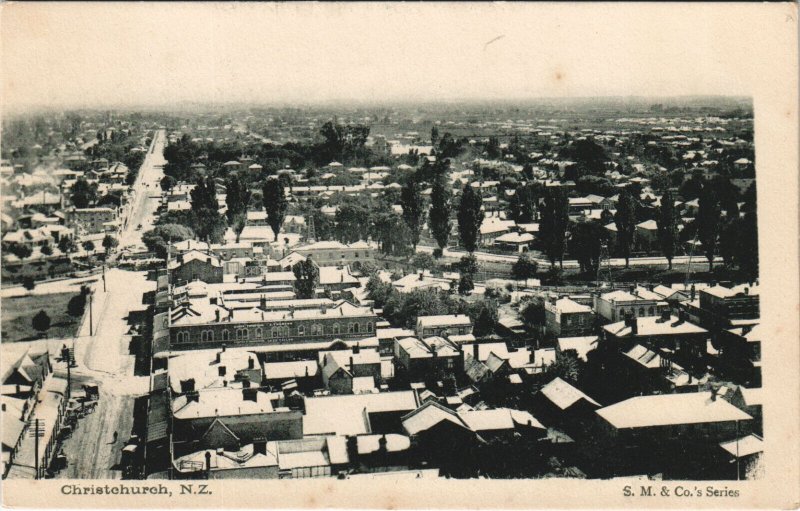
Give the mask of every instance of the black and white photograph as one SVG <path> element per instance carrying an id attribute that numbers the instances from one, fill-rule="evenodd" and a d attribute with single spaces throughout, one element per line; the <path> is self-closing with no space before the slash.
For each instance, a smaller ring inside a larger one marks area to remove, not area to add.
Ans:
<path id="1" fill-rule="evenodd" d="M 47 485 L 47 507 L 136 507 L 136 495 L 222 493 L 217 485 L 311 479 L 328 487 L 446 487 L 449 483 L 606 484 L 619 505 L 748 506 L 765 497 L 742 489 L 780 475 L 797 480 L 797 424 L 779 425 L 797 418 L 797 101 L 784 106 L 763 102 L 764 87 L 796 92 L 796 61 L 783 85 L 760 83 L 761 75 L 785 72 L 747 44 L 760 32 L 735 9 L 777 20 L 773 44 L 796 40 L 796 4 L 702 5 L 616 6 L 465 4 L 46 4 L 2 6 L 2 291 L 2 484 Z M 784 135 L 786 156 L 760 144 Z M 299 507 L 336 507 L 322 495 Z M 757 120 L 774 109 L 782 125 Z M 782 501 L 788 506 L 798 492 L 786 486 Z M 516 501 L 515 507 L 538 507 L 537 501 Z M 414 506 L 363 502 L 369 507 Z"/>

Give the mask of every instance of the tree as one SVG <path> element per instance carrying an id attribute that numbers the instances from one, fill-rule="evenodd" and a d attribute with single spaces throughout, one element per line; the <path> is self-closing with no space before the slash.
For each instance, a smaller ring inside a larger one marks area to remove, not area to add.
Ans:
<path id="1" fill-rule="evenodd" d="M 433 125 L 431 129 L 431 145 L 435 147 L 439 138 L 439 132 L 437 126 Z"/>
<path id="2" fill-rule="evenodd" d="M 562 265 L 566 239 L 566 232 L 569 221 L 568 210 L 568 200 L 565 194 L 559 191 L 553 191 L 546 196 L 543 203 L 541 213 L 539 236 L 543 247 L 542 248 L 551 264 L 554 265 L 556 261 L 560 261 Z"/>
<path id="3" fill-rule="evenodd" d="M 277 242 L 281 227 L 286 215 L 288 204 L 283 183 L 278 179 L 271 175 L 265 182 L 262 188 L 263 202 L 268 218 L 268 222 L 273 231 L 275 239 Z"/>
<path id="4" fill-rule="evenodd" d="M 95 246 L 93 242 L 91 240 L 87 240 L 82 243 L 82 246 L 86 252 L 92 252 L 95 250 Z"/>
<path id="5" fill-rule="evenodd" d="M 574 225 L 571 230 L 570 245 L 570 250 L 572 254 L 578 261 L 581 271 L 591 274 L 596 273 L 599 267 L 601 248 L 608 235 L 606 229 L 598 223 L 591 221 L 586 221 Z"/>
<path id="6" fill-rule="evenodd" d="M 535 278 L 538 268 L 538 263 L 532 259 L 529 253 L 523 253 L 512 266 L 511 271 L 512 277 L 517 280 L 525 280 Z"/>
<path id="7" fill-rule="evenodd" d="M 479 269 L 477 259 L 471 252 L 470 254 L 462 257 L 459 263 L 460 277 L 459 285 L 458 289 L 459 293 L 463 295 L 467 294 L 474 289 L 474 276 Z"/>
<path id="8" fill-rule="evenodd" d="M 31 256 L 33 251 L 30 246 L 22 244 L 18 244 L 14 243 L 9 247 L 9 251 L 21 260 Z"/>
<path id="9" fill-rule="evenodd" d="M 335 215 L 335 226 L 334 230 L 338 240 L 344 243 L 352 243 L 361 240 L 367 240 L 372 229 L 371 212 L 369 205 L 359 200 L 349 198 L 345 202 L 341 203 L 338 208 Z M 380 224 L 387 229 L 386 235 L 391 238 L 391 230 L 395 228 L 397 224 L 402 222 L 399 216 L 389 211 L 384 211 L 375 213 L 375 218 L 381 217 L 385 224 Z M 379 237 L 383 243 L 389 240 Z"/>
<path id="10" fill-rule="evenodd" d="M 299 298 L 304 299 L 309 299 L 314 297 L 316 288 L 319 282 L 319 269 L 310 257 L 302 261 L 297 262 L 292 268 L 295 278 L 295 289 Z"/>
<path id="11" fill-rule="evenodd" d="M 412 245 L 415 251 L 419 241 L 421 228 L 425 220 L 425 212 L 419 183 L 413 178 L 408 180 L 401 193 L 402 217 L 412 234 Z"/>
<path id="12" fill-rule="evenodd" d="M 434 258 L 429 254 L 425 253 L 416 253 L 409 263 L 416 269 L 421 270 L 433 270 L 436 266 L 436 262 Z"/>
<path id="13" fill-rule="evenodd" d="M 106 235 L 102 241 L 102 245 L 107 254 L 111 250 L 118 246 L 119 242 L 116 238 L 110 235 Z"/>
<path id="14" fill-rule="evenodd" d="M 668 268 L 672 270 L 672 262 L 675 252 L 677 238 L 676 215 L 674 204 L 674 199 L 671 192 L 668 190 L 661 196 L 661 205 L 659 211 L 659 217 L 657 221 L 658 229 L 658 235 L 662 253 L 668 261 Z"/>
<path id="15" fill-rule="evenodd" d="M 47 313 L 43 310 L 40 310 L 32 319 L 32 325 L 34 329 L 43 334 L 50 328 L 51 324 L 51 320 Z"/>
<path id="16" fill-rule="evenodd" d="M 30 276 L 25 276 L 22 280 L 22 284 L 25 289 L 29 291 L 33 290 L 35 287 L 35 280 Z"/>
<path id="17" fill-rule="evenodd" d="M 251 198 L 251 192 L 246 185 L 236 174 L 232 174 L 226 182 L 226 201 L 227 209 L 226 214 L 229 222 L 233 222 L 236 217 L 245 214 Z"/>
<path id="18" fill-rule="evenodd" d="M 509 217 L 518 224 L 530 223 L 536 220 L 538 208 L 538 201 L 541 194 L 541 186 L 537 183 L 522 183 L 517 186 L 515 192 L 510 198 L 508 204 Z"/>
<path id="19" fill-rule="evenodd" d="M 87 299 L 85 293 L 79 293 L 71 298 L 68 303 L 67 308 L 67 312 L 70 316 L 75 317 L 81 317 L 84 312 Z"/>
<path id="20" fill-rule="evenodd" d="M 47 256 L 53 255 L 53 251 L 52 247 L 49 242 L 47 242 L 39 248 L 42 255 Z"/>
<path id="21" fill-rule="evenodd" d="M 191 228 L 185 226 L 180 224 L 169 223 L 156 226 L 155 228 L 142 234 L 142 240 L 148 250 L 155 253 L 158 258 L 166 259 L 168 254 L 168 246 L 173 243 L 188 240 L 194 238 L 194 233 Z"/>
<path id="22" fill-rule="evenodd" d="M 614 216 L 614 220 L 617 228 L 617 241 L 621 252 L 625 260 L 625 268 L 629 268 L 629 261 L 634 239 L 636 224 L 636 203 L 634 198 L 629 190 L 626 188 L 620 193 L 617 207 L 617 211 Z"/>
<path id="23" fill-rule="evenodd" d="M 160 186 L 163 191 L 169 193 L 174 186 L 176 182 L 175 178 L 166 174 L 160 181 Z"/>
<path id="24" fill-rule="evenodd" d="M 236 237 L 236 243 L 239 243 L 240 237 L 242 232 L 246 225 L 246 213 L 240 213 L 232 218 L 231 225 L 233 231 Z"/>
<path id="25" fill-rule="evenodd" d="M 459 234 L 462 246 L 470 253 L 474 252 L 477 246 L 480 228 L 483 221 L 482 200 L 480 193 L 471 183 L 467 183 L 463 189 L 461 196 L 457 217 Z"/>
<path id="26" fill-rule="evenodd" d="M 493 137 L 489 137 L 486 147 L 486 152 L 489 159 L 498 159 L 501 155 L 500 146 L 499 141 L 497 137 L 491 136 Z"/>
<path id="27" fill-rule="evenodd" d="M 701 190 L 699 198 L 699 204 L 696 222 L 697 222 L 697 234 L 705 255 L 709 263 L 709 271 L 713 270 L 713 262 L 719 233 L 720 219 L 720 209 L 718 198 L 711 187 L 710 183 L 705 183 Z"/>
<path id="28" fill-rule="evenodd" d="M 58 242 L 58 247 L 61 252 L 65 254 L 71 253 L 77 251 L 77 246 L 73 238 L 65 236 L 61 236 Z"/>
<path id="29" fill-rule="evenodd" d="M 496 302 L 491 299 L 483 299 L 472 304 L 467 308 L 467 313 L 472 320 L 474 327 L 473 332 L 475 336 L 480 337 L 486 336 L 493 333 L 498 320 L 498 308 Z"/>
<path id="30" fill-rule="evenodd" d="M 430 228 L 435 239 L 440 249 L 438 253 L 440 255 L 447 245 L 451 229 L 452 194 L 450 186 L 444 174 L 441 174 L 435 178 L 432 189 L 431 198 L 431 207 L 429 217 Z"/>
<path id="31" fill-rule="evenodd" d="M 738 249 L 735 254 L 735 259 L 739 268 L 745 277 L 751 282 L 755 281 L 758 277 L 759 273 L 759 256 L 758 237 L 757 212 L 754 208 L 746 212 L 740 224 Z"/>
<path id="32" fill-rule="evenodd" d="M 87 180 L 83 177 L 79 177 L 73 185 L 71 191 L 71 201 L 74 206 L 80 209 L 86 208 L 95 203 L 97 199 L 97 184 L 89 184 Z"/>
<path id="33" fill-rule="evenodd" d="M 545 323 L 545 317 L 544 300 L 540 297 L 534 296 L 521 308 L 520 313 L 521 319 L 526 328 L 532 331 L 540 332 Z"/>
<path id="34" fill-rule="evenodd" d="M 221 241 L 225 228 L 224 220 L 219 213 L 219 207 L 216 195 L 216 183 L 211 177 L 199 179 L 197 184 L 191 192 L 191 212 L 192 223 L 195 233 L 202 239 L 212 243 Z"/>

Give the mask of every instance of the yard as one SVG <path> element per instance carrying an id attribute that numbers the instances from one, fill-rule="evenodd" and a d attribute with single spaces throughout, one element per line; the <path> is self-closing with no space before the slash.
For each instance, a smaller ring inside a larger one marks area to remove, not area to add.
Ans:
<path id="1" fill-rule="evenodd" d="M 33 340 L 41 337 L 32 325 L 32 319 L 40 310 L 44 310 L 51 320 L 50 327 L 45 334 L 50 338 L 63 338 L 75 335 L 81 318 L 70 316 L 67 311 L 67 305 L 69 301 L 77 293 L 59 293 L 55 294 L 34 295 L 4 298 L 2 302 L 2 342 L 16 342 Z"/>

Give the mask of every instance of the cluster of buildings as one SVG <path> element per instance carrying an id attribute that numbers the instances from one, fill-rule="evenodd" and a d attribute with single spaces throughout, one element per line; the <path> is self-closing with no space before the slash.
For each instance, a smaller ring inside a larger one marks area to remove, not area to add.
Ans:
<path id="1" fill-rule="evenodd" d="M 43 479 L 55 455 L 69 402 L 70 394 L 66 379 L 53 375 L 52 356 L 46 349 L 26 347 L 17 350 L 4 345 L 4 364 L 0 400 L 2 407 L 2 478 Z"/>

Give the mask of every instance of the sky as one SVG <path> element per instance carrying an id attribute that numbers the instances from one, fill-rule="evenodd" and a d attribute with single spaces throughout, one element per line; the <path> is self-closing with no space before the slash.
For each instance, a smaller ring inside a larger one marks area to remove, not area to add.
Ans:
<path id="1" fill-rule="evenodd" d="M 516 99 L 547 97 L 725 95 L 747 96 L 761 65 L 751 39 L 764 36 L 757 31 L 757 17 L 783 15 L 770 5 L 755 13 L 752 5 L 728 4 L 683 5 L 601 4 L 368 4 L 250 4 L 46 3 L 42 4 L 3 4 L 1 15 L 3 105 L 8 111 L 30 107 L 160 105 L 193 102 L 322 103 L 328 101 L 422 101 Z"/>

